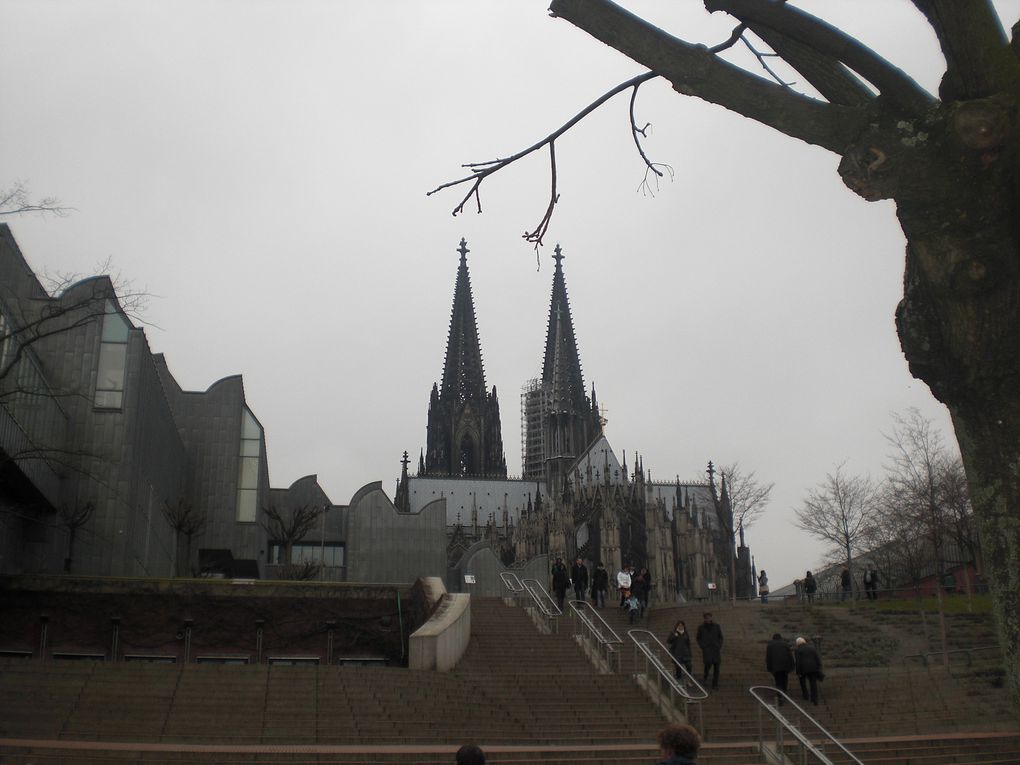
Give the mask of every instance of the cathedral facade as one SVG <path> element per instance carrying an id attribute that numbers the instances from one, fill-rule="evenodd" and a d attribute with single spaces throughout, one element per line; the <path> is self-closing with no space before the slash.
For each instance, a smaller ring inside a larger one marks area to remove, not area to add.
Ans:
<path id="1" fill-rule="evenodd" d="M 738 597 L 749 594 L 752 579 L 746 547 L 736 559 L 736 583 L 730 582 L 733 520 L 725 477 L 718 482 L 711 462 L 703 482 L 653 481 L 645 470 L 643 458 L 635 454 L 632 468 L 613 451 L 605 432 L 594 385 L 588 390 L 585 386 L 559 245 L 552 256 L 555 262 L 541 376 L 524 383 L 521 396 L 523 435 L 522 478 L 508 477 L 503 450 L 497 391 L 486 386 L 467 261 L 467 243 L 462 240 L 441 383 L 434 384 L 430 395 L 425 448 L 420 453 L 417 475 L 410 476 L 406 451 L 394 501 L 399 512 L 415 513 L 436 499 L 445 499 L 447 511 L 447 563 L 455 571 L 463 556 L 484 542 L 506 566 L 521 566 L 541 556 L 571 560 L 579 556 L 593 567 L 600 561 L 612 572 L 627 564 L 649 569 L 654 584 L 652 599 L 659 602 L 730 596 L 735 585 Z"/>

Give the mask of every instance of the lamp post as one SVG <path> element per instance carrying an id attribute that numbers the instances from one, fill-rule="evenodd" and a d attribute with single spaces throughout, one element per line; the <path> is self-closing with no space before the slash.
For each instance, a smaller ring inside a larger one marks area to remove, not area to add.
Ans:
<path id="1" fill-rule="evenodd" d="M 320 581 L 324 581 L 325 577 L 325 564 L 324 549 L 325 539 L 326 513 L 330 505 L 324 504 L 322 511 L 321 531 L 320 544 Z"/>

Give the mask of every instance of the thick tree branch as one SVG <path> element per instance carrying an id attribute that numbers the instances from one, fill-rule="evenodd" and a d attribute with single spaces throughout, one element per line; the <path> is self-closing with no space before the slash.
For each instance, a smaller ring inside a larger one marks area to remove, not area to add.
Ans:
<path id="1" fill-rule="evenodd" d="M 909 76 L 863 44 L 818 18 L 783 3 L 767 3 L 760 0 L 705 0 L 705 6 L 711 12 L 722 11 L 749 25 L 767 27 L 787 38 L 805 45 L 823 55 L 841 62 L 873 84 L 886 99 L 908 114 L 922 115 L 933 105 L 934 99 Z"/>
<path id="2" fill-rule="evenodd" d="M 841 154 L 861 130 L 866 118 L 863 112 L 823 102 L 793 92 L 720 59 L 703 46 L 690 44 L 672 36 L 607 0 L 552 0 L 552 12 L 669 80 L 677 92 L 702 98 L 774 128 L 787 135 Z"/>
<path id="3" fill-rule="evenodd" d="M 768 27 L 757 25 L 751 27 L 751 31 L 772 48 L 785 62 L 791 66 L 825 98 L 831 103 L 854 107 L 864 106 L 873 100 L 873 95 L 865 85 L 839 61 L 779 33 Z"/>
<path id="4" fill-rule="evenodd" d="M 925 16 L 937 35 L 947 64 L 947 83 L 951 83 L 951 90 L 943 95 L 956 100 L 983 98 L 1004 89 L 1015 88 L 1020 84 L 1020 63 L 1011 52 L 1004 31 L 990 0 L 914 0 L 914 4 Z"/>

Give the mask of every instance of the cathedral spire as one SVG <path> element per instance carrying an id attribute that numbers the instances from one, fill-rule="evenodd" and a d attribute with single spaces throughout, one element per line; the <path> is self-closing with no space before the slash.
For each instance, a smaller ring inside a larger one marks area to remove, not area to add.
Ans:
<path id="1" fill-rule="evenodd" d="M 419 471 L 420 475 L 489 476 L 506 477 L 506 467 L 502 444 L 498 397 L 495 388 L 487 392 L 467 260 L 468 248 L 465 240 L 461 239 L 458 251 L 460 255 L 441 384 L 434 385 L 430 396 L 424 469 Z"/>
<path id="2" fill-rule="evenodd" d="M 486 386 L 470 280 L 466 257 L 469 251 L 466 240 L 462 238 L 458 250 L 460 258 L 456 281 L 440 395 L 447 400 L 485 400 Z"/>
<path id="3" fill-rule="evenodd" d="M 590 411 L 590 405 L 585 394 L 585 390 L 562 264 L 564 256 L 558 243 L 553 254 L 555 264 L 545 352 L 543 364 L 543 383 L 553 383 L 553 397 L 557 404 L 566 404 L 577 414 Z"/>

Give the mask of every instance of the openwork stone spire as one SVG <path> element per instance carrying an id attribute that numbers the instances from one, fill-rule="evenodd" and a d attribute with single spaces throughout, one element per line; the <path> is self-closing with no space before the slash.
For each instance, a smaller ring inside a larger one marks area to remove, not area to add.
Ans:
<path id="1" fill-rule="evenodd" d="M 495 388 L 487 392 L 470 280 L 466 257 L 469 251 L 463 238 L 457 251 L 460 255 L 441 385 L 434 385 L 429 405 L 427 448 L 424 475 L 454 475 L 507 476 L 502 446 L 498 399 Z"/>

